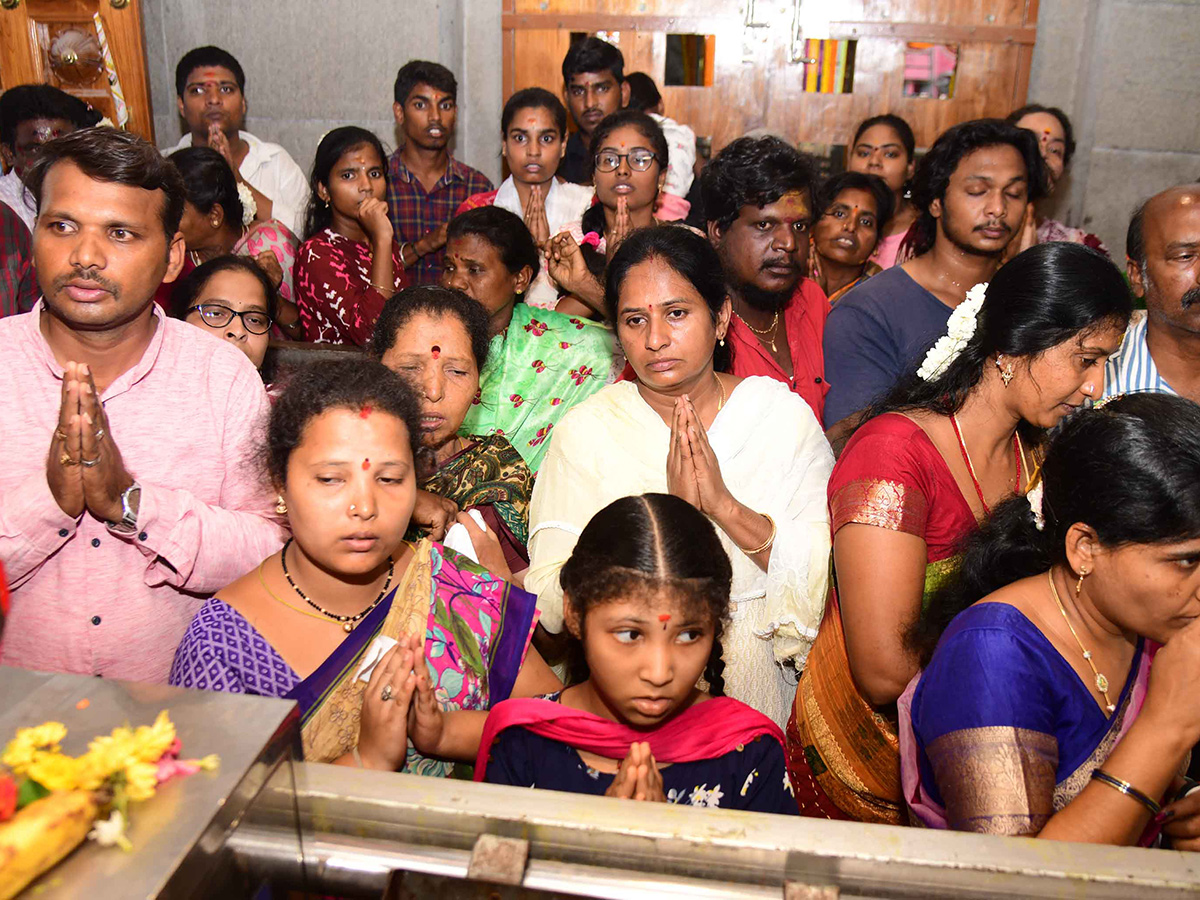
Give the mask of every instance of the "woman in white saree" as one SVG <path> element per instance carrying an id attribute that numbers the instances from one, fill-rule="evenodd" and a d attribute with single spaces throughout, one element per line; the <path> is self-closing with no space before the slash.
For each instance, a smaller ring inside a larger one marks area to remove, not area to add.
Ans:
<path id="1" fill-rule="evenodd" d="M 762 376 L 740 379 L 724 372 L 730 365 L 724 338 L 731 314 L 718 257 L 706 240 L 687 230 L 665 226 L 640 230 L 626 239 L 610 264 L 606 284 L 606 311 L 638 380 L 610 385 L 570 411 L 555 428 L 533 494 L 526 589 L 537 593 L 542 625 L 553 632 L 562 630 L 562 596 L 558 573 L 591 516 L 618 497 L 666 491 L 689 501 L 712 519 L 733 567 L 730 623 L 721 642 L 726 692 L 786 726 L 797 679 L 822 617 L 828 585 L 830 541 L 825 491 L 834 458 L 810 407 L 783 384 Z"/>

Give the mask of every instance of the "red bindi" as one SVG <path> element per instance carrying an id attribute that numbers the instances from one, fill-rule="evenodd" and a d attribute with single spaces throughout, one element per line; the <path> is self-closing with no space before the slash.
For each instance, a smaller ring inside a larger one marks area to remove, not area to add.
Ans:
<path id="1" fill-rule="evenodd" d="M 435 345 L 431 349 L 431 355 L 434 360 L 438 359 L 440 355 L 441 349 L 439 346 Z"/>
<path id="2" fill-rule="evenodd" d="M 671 614 L 659 614 L 658 619 L 663 625 L 663 630 L 665 631 L 667 627 L 667 623 L 671 620 Z"/>
<path id="3" fill-rule="evenodd" d="M 372 406 L 368 405 L 364 405 L 360 411 L 360 417 L 364 419 L 369 417 L 373 410 Z"/>
<path id="4" fill-rule="evenodd" d="M 370 462 L 369 458 L 365 458 L 361 464 L 362 470 L 367 471 L 370 467 Z"/>

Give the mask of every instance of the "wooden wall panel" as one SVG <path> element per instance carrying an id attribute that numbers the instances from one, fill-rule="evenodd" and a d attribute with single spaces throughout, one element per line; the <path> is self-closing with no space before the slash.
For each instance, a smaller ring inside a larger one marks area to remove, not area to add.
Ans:
<path id="1" fill-rule="evenodd" d="M 754 128 L 767 128 L 799 143 L 838 144 L 848 141 L 856 124 L 870 115 L 893 111 L 912 123 L 919 146 L 928 146 L 947 126 L 979 116 L 1003 116 L 1025 101 L 1036 26 L 1037 0 L 802 0 L 825 3 L 834 38 L 857 38 L 854 93 L 843 95 L 804 93 L 802 64 L 789 62 L 791 19 L 788 0 L 756 0 L 755 13 L 767 27 L 745 27 L 746 8 L 735 0 L 508 0 L 504 24 L 514 56 L 505 92 L 537 84 L 561 94 L 561 62 L 572 30 L 617 31 L 628 71 L 647 71 L 659 84 L 668 114 L 712 140 L 714 152 L 736 137 Z M 908 39 L 959 43 L 960 51 L 955 97 L 948 100 L 903 98 L 903 56 Z M 714 80 L 710 87 L 663 86 L 666 32 L 715 34 Z"/>

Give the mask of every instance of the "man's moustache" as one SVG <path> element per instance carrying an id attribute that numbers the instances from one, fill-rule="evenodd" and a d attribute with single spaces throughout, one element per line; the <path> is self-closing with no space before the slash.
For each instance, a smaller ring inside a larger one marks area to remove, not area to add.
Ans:
<path id="1" fill-rule="evenodd" d="M 786 268 L 798 271 L 801 267 L 792 260 L 787 258 L 781 259 L 772 259 L 764 260 L 760 267 L 760 270 L 765 270 L 769 268 Z"/>
<path id="2" fill-rule="evenodd" d="M 1195 304 L 1200 303 L 1200 287 L 1194 287 L 1183 294 L 1180 301 L 1182 309 L 1187 309 Z"/>
<path id="3" fill-rule="evenodd" d="M 104 277 L 97 271 L 93 269 L 83 269 L 75 268 L 70 273 L 59 276 L 55 279 L 52 286 L 55 294 L 69 283 L 75 281 L 86 281 L 94 284 L 116 297 L 120 290 L 120 286 Z"/>

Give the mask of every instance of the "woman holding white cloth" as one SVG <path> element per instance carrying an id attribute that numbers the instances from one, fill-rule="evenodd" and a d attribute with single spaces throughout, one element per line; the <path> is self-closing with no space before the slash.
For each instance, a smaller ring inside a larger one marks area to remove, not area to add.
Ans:
<path id="1" fill-rule="evenodd" d="M 821 621 L 828 584 L 829 534 L 825 492 L 834 459 L 818 423 L 806 404 L 773 379 L 729 376 L 730 350 L 724 341 L 731 313 L 725 294 L 720 260 L 708 242 L 687 230 L 666 226 L 644 229 L 629 237 L 611 261 L 606 282 L 606 311 L 638 380 L 608 386 L 572 410 L 556 427 L 533 494 L 526 589 L 536 593 L 544 627 L 561 631 L 562 604 L 559 571 L 591 516 L 618 497 L 665 490 L 689 501 L 712 519 L 733 565 L 731 623 L 722 641 L 726 693 L 756 708 L 783 726 L 791 709 L 795 680 Z"/>

